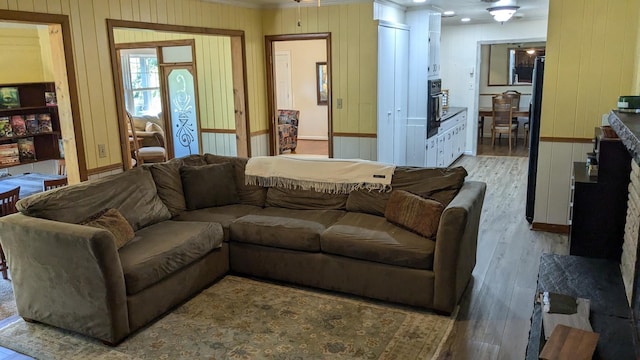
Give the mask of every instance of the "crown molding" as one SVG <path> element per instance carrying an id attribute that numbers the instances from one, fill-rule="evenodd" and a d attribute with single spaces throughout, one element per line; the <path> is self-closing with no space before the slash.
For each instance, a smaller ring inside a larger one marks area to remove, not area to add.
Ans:
<path id="1" fill-rule="evenodd" d="M 293 0 L 284 4 L 259 4 L 255 1 L 247 0 L 201 0 L 207 2 L 216 3 L 240 7 L 263 9 L 284 8 L 292 8 L 300 6 L 301 7 L 317 7 L 317 0 L 304 0 L 298 3 Z M 371 2 L 368 0 L 321 0 L 321 6 L 341 5 L 355 3 Z"/>

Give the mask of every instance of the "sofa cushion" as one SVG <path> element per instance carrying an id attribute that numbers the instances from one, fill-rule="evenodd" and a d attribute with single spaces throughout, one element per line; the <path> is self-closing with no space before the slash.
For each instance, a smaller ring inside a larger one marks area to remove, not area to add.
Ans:
<path id="1" fill-rule="evenodd" d="M 288 209 L 270 207 L 259 210 L 253 214 L 241 217 L 230 225 L 230 239 L 233 241 L 301 251 L 314 252 L 320 251 L 320 234 L 344 215 L 345 211 L 335 210 L 306 210 L 292 211 Z"/>
<path id="2" fill-rule="evenodd" d="M 230 164 L 210 164 L 212 165 L 194 166 L 181 166 L 180 171 L 187 210 L 194 210 L 210 207 L 228 205 L 238 203 L 239 199 L 236 192 L 235 183 L 233 176 L 233 166 Z"/>
<path id="3" fill-rule="evenodd" d="M 83 220 L 90 214 L 94 214 L 106 208 L 115 208 L 123 215 L 135 230 L 172 218 L 171 214 L 157 194 L 156 187 L 149 169 L 144 167 L 140 167 L 118 174 L 84 182 L 33 195 L 20 200 L 17 204 L 18 210 L 25 215 L 76 224 Z"/>
<path id="4" fill-rule="evenodd" d="M 269 206 L 300 210 L 311 210 L 315 209 L 322 210 L 342 210 L 346 209 L 348 194 L 332 194 L 310 190 L 290 189 L 274 187 L 270 187 L 267 192 L 266 205 Z"/>
<path id="5" fill-rule="evenodd" d="M 261 186 L 245 184 L 245 170 L 248 158 L 224 156 L 209 154 L 205 154 L 204 157 L 207 163 L 210 164 L 231 163 L 234 167 L 234 177 L 236 185 L 236 188 L 241 204 L 263 207 L 265 206 L 265 201 L 267 189 Z"/>
<path id="6" fill-rule="evenodd" d="M 125 279 L 127 294 L 131 295 L 139 292 L 176 272 L 215 249 L 222 247 L 223 233 L 221 225 L 207 222 L 189 222 L 166 221 L 150 226 L 136 232 L 136 237 L 125 246 L 119 250 L 119 254 Z"/>
<path id="7" fill-rule="evenodd" d="M 186 209 L 186 203 L 184 195 L 180 173 L 181 161 L 173 161 L 159 163 L 147 164 L 143 165 L 149 167 L 154 181 L 156 185 L 158 195 L 170 212 L 173 217 Z"/>
<path id="8" fill-rule="evenodd" d="M 385 218 L 389 221 L 430 239 L 434 239 L 437 232 L 438 226 L 444 207 L 442 203 L 432 199 L 426 199 L 402 190 L 397 190 L 392 192 L 385 211 Z"/>
<path id="9" fill-rule="evenodd" d="M 393 176 L 391 185 L 393 190 L 404 190 L 426 198 L 428 197 L 441 202 L 446 206 L 450 203 L 462 186 L 467 173 L 463 167 L 448 168 L 430 168 L 408 167 L 397 167 Z M 360 190 L 350 192 L 346 207 L 348 211 L 361 212 L 384 216 L 387 202 L 392 192 L 384 192 Z"/>
<path id="10" fill-rule="evenodd" d="M 195 155 L 190 155 L 186 156 L 176 159 L 176 161 L 180 161 L 182 165 L 193 166 L 198 166 L 207 165 L 207 163 L 204 156 L 199 154 L 193 154 Z"/>
<path id="11" fill-rule="evenodd" d="M 385 218 L 369 214 L 357 213 L 348 213 L 335 224 L 326 230 L 321 236 L 321 249 L 323 253 L 331 254 L 392 265 L 420 269 L 433 269 L 433 263 L 435 247 L 435 242 L 399 227 L 385 220 Z"/>
<path id="12" fill-rule="evenodd" d="M 224 240 L 229 241 L 229 227 L 232 222 L 241 217 L 255 212 L 262 208 L 254 206 L 238 204 L 207 208 L 196 210 L 183 212 L 171 220 L 178 221 L 191 221 L 212 222 L 221 224 L 224 231 Z"/>
<path id="13" fill-rule="evenodd" d="M 112 209 L 105 209 L 95 214 L 80 222 L 79 224 L 107 230 L 113 234 L 115 241 L 116 248 L 119 249 L 135 237 L 134 230 L 124 217 L 120 213 L 117 209 L 110 208 Z"/>

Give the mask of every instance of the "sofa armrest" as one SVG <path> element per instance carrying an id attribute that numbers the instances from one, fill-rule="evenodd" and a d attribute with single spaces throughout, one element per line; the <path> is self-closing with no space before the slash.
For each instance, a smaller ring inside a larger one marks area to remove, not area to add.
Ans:
<path id="1" fill-rule="evenodd" d="M 0 218 L 0 241 L 7 258 L 19 314 L 23 317 L 95 337 L 110 343 L 117 343 L 129 333 L 129 327 L 125 283 L 121 265 L 112 234 L 108 231 L 87 226 L 66 223 L 31 217 L 18 213 Z"/>
<path id="2" fill-rule="evenodd" d="M 457 195 L 445 209 L 440 220 L 436 241 L 434 260 L 435 283 L 434 288 L 434 309 L 446 312 L 452 312 L 457 304 L 469 281 L 476 262 L 476 256 L 478 232 L 482 207 L 486 190 L 486 184 L 482 182 L 466 181 Z"/>

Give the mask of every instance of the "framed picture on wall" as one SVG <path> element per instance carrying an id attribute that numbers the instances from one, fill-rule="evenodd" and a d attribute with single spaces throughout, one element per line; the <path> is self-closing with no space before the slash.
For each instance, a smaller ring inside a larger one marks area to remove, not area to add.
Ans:
<path id="1" fill-rule="evenodd" d="M 328 105 L 328 85 L 327 62 L 316 62 L 317 87 L 317 105 Z"/>

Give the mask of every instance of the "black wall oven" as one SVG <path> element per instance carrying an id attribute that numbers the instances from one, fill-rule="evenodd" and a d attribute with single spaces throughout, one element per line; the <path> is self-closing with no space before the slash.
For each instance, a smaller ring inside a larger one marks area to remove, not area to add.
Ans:
<path id="1" fill-rule="evenodd" d="M 438 133 L 438 128 L 439 128 L 442 115 L 442 102 L 441 79 L 434 80 L 428 80 L 428 84 L 427 111 L 427 138 L 430 138 Z"/>

